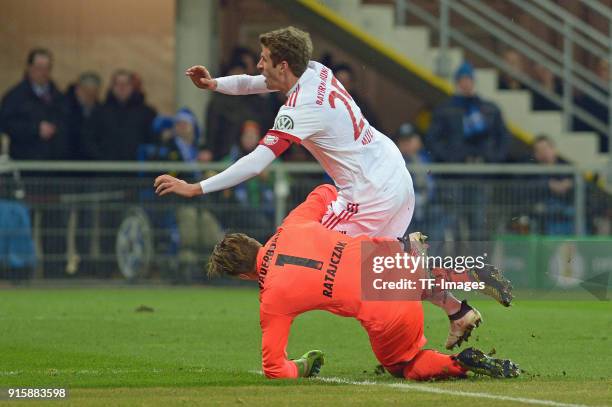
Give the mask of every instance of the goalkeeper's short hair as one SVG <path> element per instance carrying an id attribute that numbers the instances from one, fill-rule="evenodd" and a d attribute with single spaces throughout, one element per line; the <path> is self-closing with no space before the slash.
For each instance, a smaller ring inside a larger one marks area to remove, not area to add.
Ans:
<path id="1" fill-rule="evenodd" d="M 226 275 L 235 277 L 241 274 L 247 274 L 255 271 L 257 255 L 261 244 L 254 239 L 242 233 L 230 233 L 225 236 L 222 241 L 215 246 L 208 262 L 208 269 L 207 273 L 209 278 Z"/>

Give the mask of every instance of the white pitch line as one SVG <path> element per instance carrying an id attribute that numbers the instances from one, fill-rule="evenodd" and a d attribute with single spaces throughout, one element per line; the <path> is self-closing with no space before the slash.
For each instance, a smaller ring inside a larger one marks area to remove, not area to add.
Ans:
<path id="1" fill-rule="evenodd" d="M 511 401 L 529 404 L 542 405 L 556 407 L 590 407 L 582 404 L 562 403 L 550 400 L 536 399 L 498 395 L 487 393 L 458 391 L 439 388 L 416 384 L 406 383 L 383 383 L 371 381 L 353 381 L 348 379 L 336 377 L 317 377 L 313 379 L 324 382 L 331 383 L 364 386 L 377 386 L 395 388 L 402 390 L 409 390 L 428 393 L 477 398 L 490 399 L 502 401 Z M 262 375 L 262 371 L 257 371 L 251 370 L 250 373 Z"/>
<path id="2" fill-rule="evenodd" d="M 12 376 L 21 374 L 21 371 L 0 371 L 0 376 Z"/>
<path id="3" fill-rule="evenodd" d="M 416 384 L 406 383 L 384 383 L 372 381 L 355 381 L 343 378 L 335 377 L 317 377 L 313 379 L 321 382 L 365 386 L 377 386 L 437 394 L 443 394 L 457 396 L 518 402 L 527 404 L 542 405 L 554 407 L 591 407 L 583 404 L 578 404 L 562 403 L 550 400 L 534 399 L 499 395 L 487 393 L 458 391 L 439 388 Z M 58 373 L 66 374 L 67 373 L 83 375 L 96 375 L 109 372 L 116 374 L 121 373 L 149 372 L 160 373 L 160 369 L 145 370 L 123 369 L 108 369 L 106 370 L 88 370 L 66 371 L 58 371 Z M 0 376 L 5 376 L 20 375 L 24 371 L 0 371 Z M 250 370 L 249 373 L 263 375 L 263 372 L 259 370 Z"/>
<path id="4" fill-rule="evenodd" d="M 445 389 L 416 384 L 402 383 L 382 383 L 367 381 L 353 381 L 341 378 L 333 377 L 318 377 L 315 379 L 325 382 L 342 384 L 361 385 L 374 385 L 386 387 L 430 393 L 477 398 L 491 399 L 503 401 L 512 401 L 530 404 L 543 405 L 555 407 L 590 407 L 582 404 L 576 404 L 562 403 L 550 400 L 535 399 L 518 397 L 506 396 L 487 393 L 458 391 Z"/>

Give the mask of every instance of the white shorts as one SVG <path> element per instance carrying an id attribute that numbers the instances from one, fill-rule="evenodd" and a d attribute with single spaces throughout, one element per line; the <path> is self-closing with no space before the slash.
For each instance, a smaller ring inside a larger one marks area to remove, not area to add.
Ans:
<path id="1" fill-rule="evenodd" d="M 337 200 L 331 203 L 321 222 L 326 228 L 344 233 L 350 236 L 366 235 L 372 237 L 402 237 L 407 230 L 413 215 L 415 204 L 415 196 L 411 177 L 406 171 L 407 177 L 400 177 L 400 182 L 396 182 L 380 192 L 386 198 L 375 197 L 371 200 L 362 200 L 362 202 L 346 202 L 340 195 Z"/>

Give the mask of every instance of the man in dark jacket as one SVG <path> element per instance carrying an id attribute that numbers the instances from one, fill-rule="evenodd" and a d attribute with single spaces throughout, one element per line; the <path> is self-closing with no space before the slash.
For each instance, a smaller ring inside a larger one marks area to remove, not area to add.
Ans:
<path id="1" fill-rule="evenodd" d="M 66 133 L 67 110 L 64 99 L 51 79 L 52 56 L 49 50 L 39 48 L 31 50 L 28 55 L 26 73 L 24 79 L 18 84 L 7 92 L 3 98 L 0 109 L 0 127 L 9 135 L 11 143 L 10 154 L 13 159 L 22 160 L 38 160 L 65 159 L 67 154 Z"/>
<path id="2" fill-rule="evenodd" d="M 447 101 L 435 109 L 426 140 L 429 149 L 433 154 L 435 162 L 488 162 L 492 163 L 503 162 L 506 158 L 509 139 L 509 135 L 499 109 L 494 103 L 482 99 L 475 93 L 474 82 L 474 67 L 465 61 L 455 73 L 456 93 Z"/>
<path id="3" fill-rule="evenodd" d="M 69 156 L 71 159 L 82 160 L 87 158 L 83 151 L 83 127 L 86 122 L 91 116 L 94 110 L 99 107 L 99 96 L 101 84 L 101 80 L 98 74 L 94 72 L 84 72 L 79 76 L 78 81 L 69 87 L 66 93 L 66 97 L 69 111 L 68 128 L 68 140 Z"/>
<path id="4" fill-rule="evenodd" d="M 575 231 L 574 182 L 572 174 L 547 174 L 538 176 L 532 176 L 528 184 L 533 188 L 529 195 L 536 199 L 534 206 L 535 217 L 539 224 L 539 232 L 548 235 L 572 235 Z M 536 137 L 533 146 L 533 156 L 538 164 L 547 166 L 558 165 L 565 165 L 570 164 L 558 156 L 554 141 L 548 135 L 542 134 Z"/>
<path id="5" fill-rule="evenodd" d="M 456 93 L 447 101 L 438 107 L 434 112 L 431 125 L 426 139 L 426 143 L 436 162 L 465 163 L 497 163 L 505 161 L 507 155 L 509 136 L 499 108 L 493 103 L 482 99 L 475 93 L 474 80 L 474 67 L 465 61 L 455 73 Z M 489 198 L 491 194 L 490 185 L 483 181 L 483 177 L 440 176 L 440 199 L 450 205 L 465 209 L 456 215 L 461 222 L 467 221 L 470 239 L 475 240 L 486 240 L 488 236 L 486 217 Z"/>
<path id="6" fill-rule="evenodd" d="M 341 63 L 333 67 L 334 76 L 339 80 L 346 90 L 351 96 L 354 101 L 360 108 L 362 115 L 368 120 L 369 124 L 378 129 L 382 130 L 377 116 L 366 99 L 363 98 L 355 87 L 357 81 L 355 78 L 355 74 L 351 66 L 345 63 Z"/>
<path id="7" fill-rule="evenodd" d="M 249 95 L 238 98 L 216 92 L 212 97 L 206 112 L 206 134 L 205 149 L 211 153 L 213 161 L 223 160 L 229 153 L 232 148 L 239 146 L 243 123 L 247 120 L 256 119 L 261 128 L 270 128 L 274 119 L 274 114 L 270 107 L 269 95 Z M 246 66 L 242 61 L 234 61 L 227 71 L 227 75 L 238 75 L 247 73 Z"/>
<path id="8" fill-rule="evenodd" d="M 105 103 L 94 110 L 84 129 L 84 143 L 83 147 L 87 158 L 98 160 L 137 160 L 138 145 L 154 143 L 152 131 L 152 123 L 156 115 L 155 110 L 145 104 L 143 93 L 136 89 L 134 73 L 124 70 L 118 70 L 112 75 L 110 87 Z"/>

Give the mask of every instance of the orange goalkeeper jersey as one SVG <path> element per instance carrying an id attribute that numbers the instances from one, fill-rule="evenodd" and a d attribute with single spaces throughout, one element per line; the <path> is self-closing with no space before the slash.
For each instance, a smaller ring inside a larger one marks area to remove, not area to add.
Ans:
<path id="1" fill-rule="evenodd" d="M 307 311 L 316 310 L 325 310 L 340 316 L 360 318 L 361 299 L 360 260 L 361 241 L 370 240 L 367 236 L 357 237 L 350 237 L 338 232 L 326 229 L 320 222 L 330 202 L 336 199 L 337 191 L 332 185 L 321 185 L 312 192 L 305 201 L 290 213 L 276 232 L 260 250 L 257 260 L 260 292 L 260 320 L 262 332 L 262 349 L 263 369 L 266 376 L 272 378 L 289 377 L 298 377 L 297 365 L 287 359 L 286 346 L 291 324 L 296 316 Z"/>

